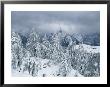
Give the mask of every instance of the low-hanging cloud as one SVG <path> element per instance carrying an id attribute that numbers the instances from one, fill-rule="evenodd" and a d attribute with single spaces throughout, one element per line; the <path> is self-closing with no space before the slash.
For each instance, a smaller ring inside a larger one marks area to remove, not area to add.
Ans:
<path id="1" fill-rule="evenodd" d="M 32 29 L 33 27 L 36 31 L 43 32 L 55 32 L 59 30 L 60 28 L 64 31 L 68 33 L 93 33 L 98 32 L 99 34 L 100 30 L 100 12 L 98 11 L 12 11 L 11 16 L 11 21 L 12 31 L 13 31 L 24 34 L 29 33 Z"/>

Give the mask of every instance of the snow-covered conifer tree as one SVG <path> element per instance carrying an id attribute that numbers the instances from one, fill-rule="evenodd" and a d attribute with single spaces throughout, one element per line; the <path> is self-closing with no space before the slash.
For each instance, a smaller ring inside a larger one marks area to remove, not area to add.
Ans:
<path id="1" fill-rule="evenodd" d="M 40 38 L 38 34 L 34 31 L 32 31 L 29 36 L 28 40 L 27 41 L 26 47 L 28 51 L 30 51 L 32 57 L 36 56 L 36 51 L 35 47 L 36 49 L 36 44 L 39 43 Z"/>
<path id="2" fill-rule="evenodd" d="M 19 66 L 19 69 L 22 63 L 23 53 L 23 47 L 21 38 L 18 33 L 12 32 L 11 37 L 11 53 L 12 57 L 11 55 L 12 61 L 12 67 L 13 69 L 17 69 Z"/>

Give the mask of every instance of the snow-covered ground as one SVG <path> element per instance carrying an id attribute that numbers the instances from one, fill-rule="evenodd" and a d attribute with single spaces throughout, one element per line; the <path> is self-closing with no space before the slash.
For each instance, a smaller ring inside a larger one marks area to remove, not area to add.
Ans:
<path id="1" fill-rule="evenodd" d="M 40 69 L 38 70 L 37 77 L 53 77 L 58 76 L 59 72 L 60 67 L 61 69 L 61 64 L 55 65 L 51 62 L 49 61 L 51 60 L 45 59 L 39 59 L 40 65 Z M 32 77 L 31 73 L 30 75 L 28 71 L 24 71 L 24 73 L 22 70 L 18 69 L 14 70 L 12 68 L 12 76 L 16 77 L 14 76 L 19 77 Z M 67 75 L 67 77 L 72 77 L 70 76 L 77 77 L 84 77 L 80 74 L 79 73 L 79 72 L 73 69 L 71 69 L 71 70 Z"/>
<path id="2" fill-rule="evenodd" d="M 12 68 L 12 76 L 15 77 L 31 77 L 33 76 L 28 73 L 30 72 L 19 72 L 19 70 L 13 70 Z"/>
<path id="3" fill-rule="evenodd" d="M 80 74 L 77 70 L 72 69 L 68 75 L 66 76 L 69 77 L 84 77 L 84 76 Z"/>
<path id="4" fill-rule="evenodd" d="M 81 45 L 77 45 L 76 44 L 75 49 L 77 49 L 83 50 L 89 53 L 99 53 L 100 51 L 100 46 L 92 46 L 84 44 L 79 44 Z"/>

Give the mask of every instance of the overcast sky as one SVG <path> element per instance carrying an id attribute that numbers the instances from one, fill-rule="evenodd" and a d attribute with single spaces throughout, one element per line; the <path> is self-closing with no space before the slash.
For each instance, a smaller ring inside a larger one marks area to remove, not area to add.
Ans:
<path id="1" fill-rule="evenodd" d="M 28 33 L 33 29 L 39 32 L 55 32 L 59 30 L 61 26 L 61 28 L 62 30 L 68 33 L 91 33 L 100 32 L 100 12 L 98 11 L 58 11 L 60 12 L 56 11 L 33 11 L 35 12 L 30 11 L 26 12 L 28 11 L 12 11 L 11 14 L 11 19 L 12 31 L 13 31 L 24 34 Z"/>

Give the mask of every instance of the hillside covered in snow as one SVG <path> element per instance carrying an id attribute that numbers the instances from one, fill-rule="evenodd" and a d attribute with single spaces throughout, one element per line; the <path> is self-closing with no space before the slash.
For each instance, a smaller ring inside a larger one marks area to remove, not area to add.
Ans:
<path id="1" fill-rule="evenodd" d="M 44 34 L 42 34 L 38 32 L 33 31 L 28 35 L 30 36 L 24 36 L 18 33 L 14 32 L 12 32 L 11 39 L 11 60 L 12 76 L 21 76 L 45 77 L 96 77 L 100 76 L 100 52 L 99 35 L 93 34 L 94 37 L 92 39 L 92 36 L 77 34 L 69 35 L 61 30 L 56 33 Z M 90 39 L 91 37 L 91 41 Z"/>

